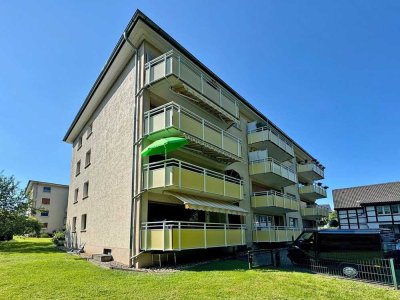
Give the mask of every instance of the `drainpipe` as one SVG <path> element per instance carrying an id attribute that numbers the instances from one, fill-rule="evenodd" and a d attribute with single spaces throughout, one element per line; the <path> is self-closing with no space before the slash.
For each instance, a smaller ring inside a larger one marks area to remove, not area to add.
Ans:
<path id="1" fill-rule="evenodd" d="M 135 256 L 136 240 L 136 232 L 135 228 L 136 220 L 135 215 L 136 217 L 136 204 L 137 206 L 136 200 L 141 193 L 133 196 L 131 202 L 131 214 L 130 237 L 130 259 Z M 137 139 L 137 103 L 135 103 L 135 107 L 133 127 L 133 131 L 134 141 L 133 148 L 132 181 L 132 194 L 135 192 L 133 186 L 134 188 L 136 178 L 135 173 L 135 165 L 136 161 L 135 160 L 136 154 L 135 147 L 136 149 Z M 134 49 L 135 69 L 135 89 L 134 93 L 135 101 L 137 96 L 138 78 L 138 49 L 134 45 L 129 39 L 125 30 L 123 36 L 124 40 Z"/>

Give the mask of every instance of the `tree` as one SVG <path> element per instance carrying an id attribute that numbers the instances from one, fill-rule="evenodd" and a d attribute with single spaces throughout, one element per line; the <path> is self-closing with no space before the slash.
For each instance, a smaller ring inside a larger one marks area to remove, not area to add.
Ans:
<path id="1" fill-rule="evenodd" d="M 27 214 L 31 204 L 24 192 L 24 191 L 19 188 L 19 184 L 13 176 L 6 177 L 1 171 L 0 176 L 0 241 L 12 239 L 14 234 L 20 234 L 25 233 L 26 225 L 33 226 L 34 221 L 28 219 Z"/>
<path id="2" fill-rule="evenodd" d="M 337 212 L 335 211 L 331 211 L 333 212 L 330 212 L 327 219 L 328 223 L 328 226 L 331 227 L 338 227 L 339 225 L 338 221 Z"/>
<path id="3" fill-rule="evenodd" d="M 29 234 L 37 236 L 39 236 L 42 230 L 42 225 L 36 218 L 32 217 L 27 217 L 21 227 L 16 234 Z"/>
<path id="4" fill-rule="evenodd" d="M 320 223 L 319 221 L 319 226 L 324 226 L 328 225 L 328 227 L 337 227 L 338 225 L 337 212 L 335 211 L 331 211 L 326 218 L 321 219 Z"/>

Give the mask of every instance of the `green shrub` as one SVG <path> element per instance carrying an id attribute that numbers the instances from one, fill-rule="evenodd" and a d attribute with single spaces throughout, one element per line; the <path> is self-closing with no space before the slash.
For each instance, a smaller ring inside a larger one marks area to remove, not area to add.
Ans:
<path id="1" fill-rule="evenodd" d="M 47 233 L 40 233 L 39 237 L 42 238 L 48 238 L 51 236 Z"/>
<path id="2" fill-rule="evenodd" d="M 53 243 L 57 246 L 63 246 L 65 241 L 65 232 L 61 231 L 57 231 L 53 233 L 53 235 L 52 239 Z"/>

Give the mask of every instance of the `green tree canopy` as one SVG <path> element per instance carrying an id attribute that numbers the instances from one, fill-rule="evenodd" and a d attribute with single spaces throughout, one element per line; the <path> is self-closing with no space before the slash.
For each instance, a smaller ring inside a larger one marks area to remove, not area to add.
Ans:
<path id="1" fill-rule="evenodd" d="M 27 215 L 31 205 L 24 191 L 19 188 L 19 184 L 13 176 L 5 176 L 2 171 L 0 174 L 0 240 L 11 240 L 14 234 L 22 234 L 27 232 L 27 226 L 31 228 L 33 232 L 35 232 L 39 223 L 29 219 Z"/>

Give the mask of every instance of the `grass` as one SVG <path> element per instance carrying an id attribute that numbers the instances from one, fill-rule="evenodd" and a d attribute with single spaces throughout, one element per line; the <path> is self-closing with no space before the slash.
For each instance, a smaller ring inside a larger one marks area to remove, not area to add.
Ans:
<path id="1" fill-rule="evenodd" d="M 174 273 L 157 274 L 128 272 L 103 269 L 77 257 L 56 250 L 52 245 L 49 239 L 34 239 L 18 239 L 8 242 L 0 243 L 0 299 L 72 299 L 76 298 L 93 299 L 213 299 L 336 299 L 400 299 L 400 292 L 364 283 L 304 273 L 289 272 L 267 269 L 248 270 L 245 262 L 233 260 L 217 262 Z"/>

